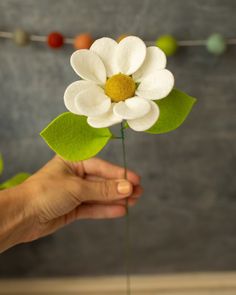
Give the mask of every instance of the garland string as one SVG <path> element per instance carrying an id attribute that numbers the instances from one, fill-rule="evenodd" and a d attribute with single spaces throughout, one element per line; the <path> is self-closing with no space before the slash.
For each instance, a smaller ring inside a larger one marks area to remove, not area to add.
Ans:
<path id="1" fill-rule="evenodd" d="M 128 198 L 126 198 L 126 203 L 125 230 L 125 254 L 126 274 L 126 293 L 127 295 L 131 295 L 130 273 L 130 219 L 128 203 Z M 126 158 L 125 139 L 125 127 L 122 121 L 121 123 L 121 128 L 120 126 L 122 145 L 123 162 L 124 172 L 124 179 L 127 179 L 127 163 Z"/>
<path id="2" fill-rule="evenodd" d="M 193 46 L 205 46 L 206 42 L 207 41 L 203 39 L 201 40 L 178 40 L 178 46 L 188 47 L 188 46 L 192 47 Z M 34 42 L 46 42 L 47 40 L 47 36 L 45 35 L 36 35 L 32 34 L 31 36 L 30 34 L 30 40 Z M 10 39 L 13 37 L 13 33 L 11 32 L 4 31 L 0 31 L 0 38 L 3 38 Z M 226 44 L 231 45 L 236 45 L 236 38 L 230 38 L 226 40 Z M 74 42 L 74 38 L 70 37 L 66 37 L 64 41 L 65 44 L 73 44 Z M 147 44 L 145 45 L 149 46 L 154 45 L 156 41 L 154 40 L 148 40 L 144 42 Z"/>

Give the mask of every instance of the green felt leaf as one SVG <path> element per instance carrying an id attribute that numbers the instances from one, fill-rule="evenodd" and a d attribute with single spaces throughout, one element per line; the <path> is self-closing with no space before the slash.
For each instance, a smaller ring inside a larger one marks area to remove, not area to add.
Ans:
<path id="1" fill-rule="evenodd" d="M 0 185 L 0 189 L 5 189 L 10 188 L 19 184 L 26 180 L 30 175 L 30 174 L 22 172 L 17 174 L 11 178 L 7 180 L 1 184 Z"/>
<path id="2" fill-rule="evenodd" d="M 1 153 L 0 156 L 0 176 L 2 173 L 4 168 L 4 164 L 3 159 Z"/>
<path id="3" fill-rule="evenodd" d="M 196 99 L 176 89 L 173 89 L 170 94 L 166 97 L 160 100 L 155 101 L 160 109 L 160 115 L 156 123 L 148 130 L 146 132 L 154 134 L 159 134 L 168 132 L 174 130 L 180 126 L 184 122 L 191 110 L 193 106 L 196 102 Z"/>
<path id="4" fill-rule="evenodd" d="M 112 134 L 108 128 L 94 128 L 89 125 L 88 124 L 85 116 L 81 116 L 68 112 L 67 112 L 60 115 L 51 122 L 40 134 L 49 146 L 52 149 L 59 155 L 63 158 L 70 161 L 75 161 L 84 160 L 92 157 L 96 155 L 108 142 L 111 138 Z"/>

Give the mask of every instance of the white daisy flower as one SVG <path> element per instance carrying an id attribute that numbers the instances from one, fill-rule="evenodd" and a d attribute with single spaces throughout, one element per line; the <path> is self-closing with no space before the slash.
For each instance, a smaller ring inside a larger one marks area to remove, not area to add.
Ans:
<path id="1" fill-rule="evenodd" d="M 129 127 L 136 131 L 143 131 L 149 129 L 158 119 L 160 112 L 158 106 L 153 100 L 161 99 L 167 96 L 174 86 L 174 78 L 171 72 L 166 69 L 166 57 L 163 51 L 157 47 L 153 46 L 146 48 L 145 44 L 140 38 L 133 36 L 128 36 L 118 43 L 112 39 L 104 37 L 95 41 L 89 50 L 85 49 L 75 51 L 71 57 L 71 65 L 75 71 L 83 80 L 76 81 L 68 86 L 64 95 L 64 101 L 68 110 L 73 113 L 88 116 L 87 120 L 88 124 L 95 128 L 108 127 L 118 123 L 125 119 L 128 123 Z"/>

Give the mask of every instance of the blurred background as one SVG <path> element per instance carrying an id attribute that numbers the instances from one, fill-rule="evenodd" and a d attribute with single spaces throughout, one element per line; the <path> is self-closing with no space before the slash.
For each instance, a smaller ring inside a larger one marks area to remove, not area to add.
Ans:
<path id="1" fill-rule="evenodd" d="M 176 87 L 199 99 L 190 116 L 182 127 L 171 133 L 157 136 L 127 131 L 127 156 L 128 166 L 141 174 L 145 192 L 138 205 L 131 210 L 132 265 L 131 272 L 135 274 L 146 273 L 172 273 L 201 271 L 236 270 L 236 183 L 235 179 L 236 165 L 236 46 L 231 45 L 223 56 L 213 56 L 202 46 L 180 48 L 179 52 L 168 59 L 168 68 L 174 73 L 176 80 Z M 46 35 L 53 31 L 58 31 L 69 37 L 88 31 L 96 38 L 104 36 L 115 38 L 122 34 L 134 34 L 145 40 L 155 40 L 162 34 L 172 34 L 179 40 L 207 39 L 211 33 L 221 33 L 227 38 L 236 38 L 236 2 L 231 0 L 68 0 L 40 0 L 0 0 L 0 31 L 12 31 L 18 27 L 36 35 Z M 32 43 L 26 47 L 19 47 L 10 40 L 0 38 L 0 151 L 4 156 L 5 168 L 1 181 L 21 171 L 33 173 L 54 155 L 39 136 L 39 132 L 55 117 L 66 110 L 63 101 L 64 89 L 77 78 L 69 63 L 70 56 L 74 49 L 70 45 L 58 50 L 52 50 L 44 43 Z M 0 278 L 24 277 L 78 276 L 112 274 L 124 274 L 125 223 L 123 219 L 108 221 L 80 221 L 61 230 L 52 236 L 37 241 L 15 247 L 0 255 Z M 118 141 L 110 143 L 99 156 L 115 163 L 122 163 L 121 145 Z"/>

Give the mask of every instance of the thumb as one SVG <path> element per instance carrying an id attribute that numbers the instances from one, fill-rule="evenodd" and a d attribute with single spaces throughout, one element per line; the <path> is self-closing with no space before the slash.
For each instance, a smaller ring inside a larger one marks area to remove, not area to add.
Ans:
<path id="1" fill-rule="evenodd" d="M 132 194 L 133 188 L 132 184 L 127 180 L 123 179 L 115 180 L 93 181 L 89 181 L 83 179 L 81 183 L 80 198 L 81 201 L 111 201 L 120 199 L 125 198 Z"/>

